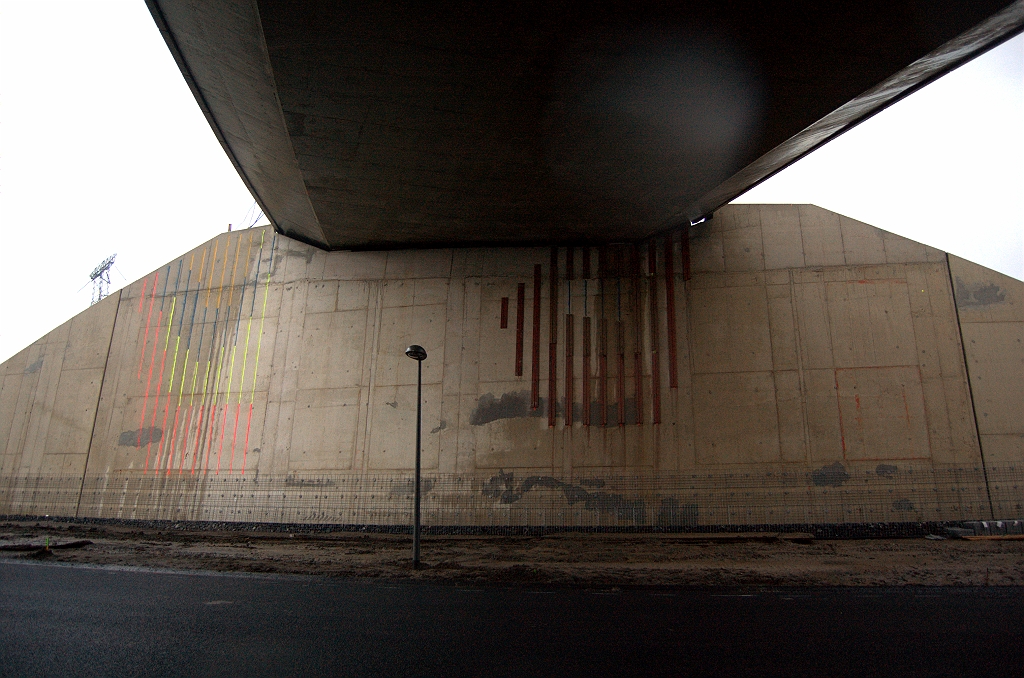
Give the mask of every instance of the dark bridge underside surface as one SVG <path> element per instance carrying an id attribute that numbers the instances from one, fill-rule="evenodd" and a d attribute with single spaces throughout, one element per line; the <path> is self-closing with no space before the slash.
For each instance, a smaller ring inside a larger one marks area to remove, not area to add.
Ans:
<path id="1" fill-rule="evenodd" d="M 325 248 L 377 248 L 465 244 L 586 243 L 638 240 L 709 213 L 829 139 L 938 76 L 1021 31 L 1024 21 L 1024 1 L 989 0 L 917 2 L 885 0 L 846 3 L 702 1 L 523 2 L 505 3 L 299 0 L 146 0 L 194 93 L 237 169 L 279 231 Z"/>

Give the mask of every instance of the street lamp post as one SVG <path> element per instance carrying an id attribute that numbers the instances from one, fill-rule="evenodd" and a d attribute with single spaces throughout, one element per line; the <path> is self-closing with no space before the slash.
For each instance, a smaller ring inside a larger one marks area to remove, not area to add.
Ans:
<path id="1" fill-rule="evenodd" d="M 414 496 L 413 561 L 413 568 L 418 570 L 420 563 L 420 542 L 421 522 L 420 518 L 421 490 L 420 476 L 421 472 L 421 431 L 422 409 L 422 361 L 428 357 L 426 351 L 420 345 L 410 345 L 405 352 L 407 356 L 417 361 L 418 367 L 417 390 L 415 463 Z"/>

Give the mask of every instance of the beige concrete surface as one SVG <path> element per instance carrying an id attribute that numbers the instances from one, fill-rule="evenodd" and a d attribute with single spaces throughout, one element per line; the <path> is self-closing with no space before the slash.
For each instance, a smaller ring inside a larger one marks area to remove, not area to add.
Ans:
<path id="1" fill-rule="evenodd" d="M 1024 457 L 1024 404 L 1020 395 L 1024 378 L 1024 288 L 1019 281 L 954 256 L 950 256 L 950 269 L 954 286 L 979 433 L 987 463 L 1000 465 L 1019 464 Z"/>
<path id="2" fill-rule="evenodd" d="M 1024 501 L 1024 283 L 812 205 L 738 205 L 724 208 L 686 237 L 601 248 L 519 248 L 327 253 L 261 228 L 223 234 L 89 309 L 0 366 L 0 513 L 140 518 L 391 524 L 409 522 L 417 365 L 403 354 L 415 342 L 430 352 L 423 365 L 425 520 L 447 525 L 664 525 L 919 521 L 1017 516 Z"/>

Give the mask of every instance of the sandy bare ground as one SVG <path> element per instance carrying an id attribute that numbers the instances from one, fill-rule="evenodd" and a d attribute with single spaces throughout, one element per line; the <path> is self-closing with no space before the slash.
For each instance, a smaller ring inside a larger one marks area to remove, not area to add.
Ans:
<path id="1" fill-rule="evenodd" d="M 296 534 L 274 532 L 192 531 L 32 522 L 0 524 L 0 561 L 36 557 L 58 562 L 194 570 L 327 575 L 340 577 L 397 578 L 467 582 L 599 586 L 759 586 L 1024 585 L 1024 541 L 985 541 L 906 539 L 813 540 L 807 535 L 777 534 L 723 535 L 599 534 L 570 533 L 524 537 L 466 536 L 424 536 L 422 550 L 423 568 L 411 569 L 411 536 L 352 533 Z M 93 543 L 79 548 L 55 548 L 47 554 L 2 549 L 14 545 L 43 544 L 47 537 L 56 547 L 84 539 Z"/>

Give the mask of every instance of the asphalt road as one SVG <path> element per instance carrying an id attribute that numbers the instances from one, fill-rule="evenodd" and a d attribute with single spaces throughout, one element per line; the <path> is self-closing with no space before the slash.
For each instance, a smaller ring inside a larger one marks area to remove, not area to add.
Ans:
<path id="1" fill-rule="evenodd" d="M 545 589 L 528 587 L 480 587 L 305 577 L 166 572 L 0 562 L 0 676 L 283 675 L 463 676 L 773 675 L 1024 676 L 1024 589 L 811 589 L 766 591 Z"/>

